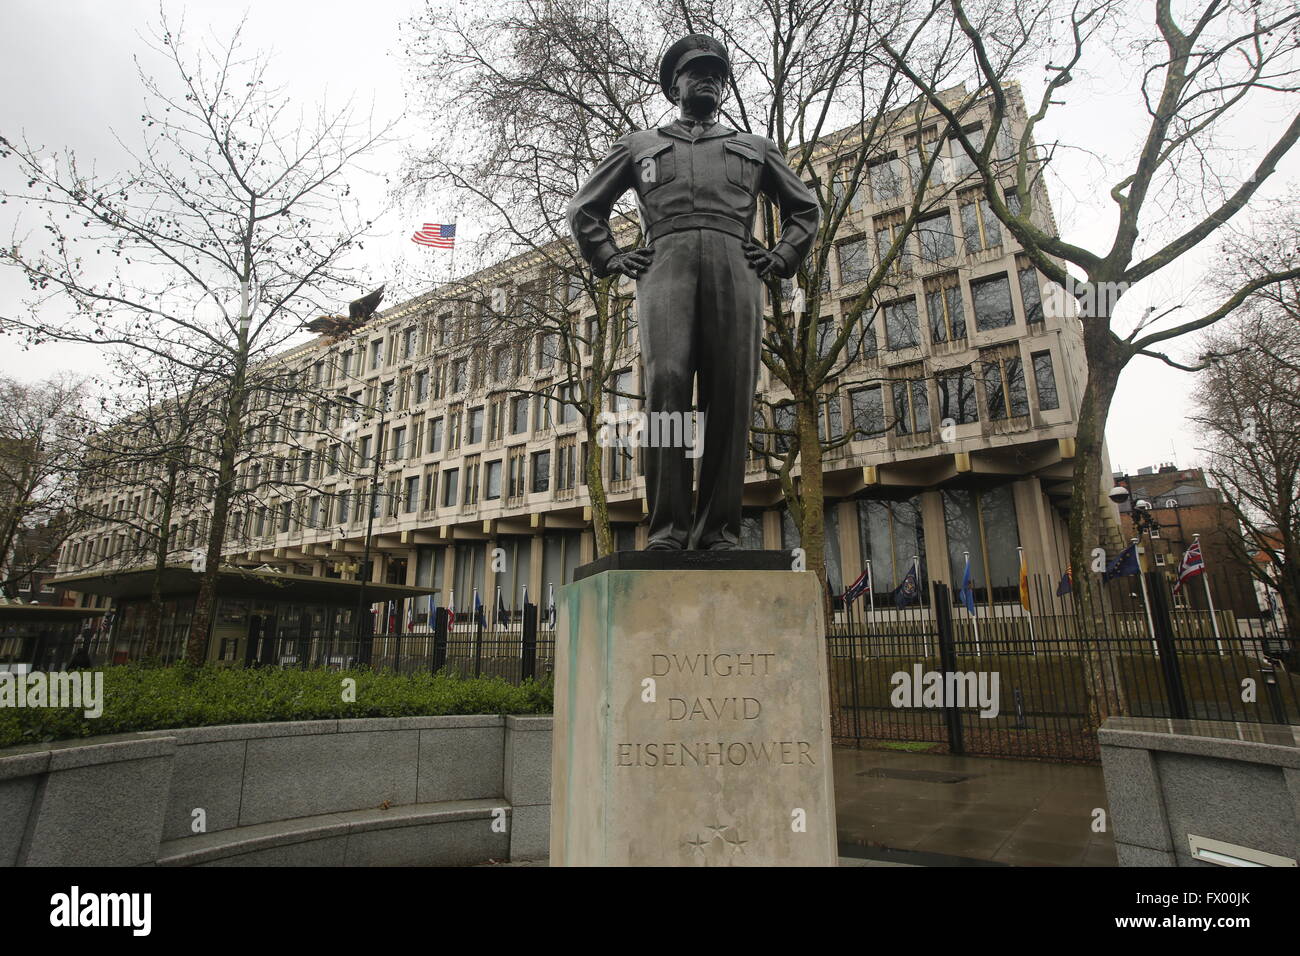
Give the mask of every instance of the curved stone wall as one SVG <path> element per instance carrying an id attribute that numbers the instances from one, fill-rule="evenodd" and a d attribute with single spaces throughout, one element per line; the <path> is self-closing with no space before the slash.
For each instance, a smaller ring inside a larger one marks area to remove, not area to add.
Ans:
<path id="1" fill-rule="evenodd" d="M 0 865 L 449 865 L 546 857 L 549 819 L 550 717 L 442 716 L 250 724 L 146 732 L 0 750 Z"/>

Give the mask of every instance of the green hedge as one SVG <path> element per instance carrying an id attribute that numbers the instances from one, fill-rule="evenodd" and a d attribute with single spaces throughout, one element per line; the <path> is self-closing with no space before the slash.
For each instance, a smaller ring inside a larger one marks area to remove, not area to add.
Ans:
<path id="1" fill-rule="evenodd" d="M 103 715 L 89 720 L 80 709 L 30 708 L 0 708 L 0 747 L 129 732 L 213 725 L 322 719 L 477 714 L 548 714 L 552 708 L 552 684 L 529 681 L 518 687 L 498 678 L 465 678 L 430 674 L 400 675 L 363 669 L 350 671 L 325 670 L 159 667 L 125 665 L 104 668 Z M 343 701 L 343 679 L 355 679 L 355 703 Z"/>

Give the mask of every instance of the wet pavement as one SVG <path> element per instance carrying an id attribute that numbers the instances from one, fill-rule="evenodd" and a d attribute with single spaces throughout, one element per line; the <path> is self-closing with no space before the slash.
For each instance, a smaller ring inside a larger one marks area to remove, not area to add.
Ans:
<path id="1" fill-rule="evenodd" d="M 1093 832 L 1095 809 L 1108 810 L 1101 766 L 841 748 L 834 751 L 837 816 L 841 856 L 866 860 L 921 865 L 1116 866 L 1112 834 Z"/>

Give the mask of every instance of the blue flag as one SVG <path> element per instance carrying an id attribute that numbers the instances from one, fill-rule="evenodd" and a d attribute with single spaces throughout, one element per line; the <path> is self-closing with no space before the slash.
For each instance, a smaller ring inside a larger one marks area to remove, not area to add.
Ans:
<path id="1" fill-rule="evenodd" d="M 965 567 L 962 583 L 959 594 L 970 616 L 974 617 L 976 613 L 973 592 L 973 586 L 972 571 L 969 556 L 966 556 Z"/>
<path id="2" fill-rule="evenodd" d="M 896 607 L 900 608 L 919 602 L 919 589 L 917 575 L 916 563 L 914 560 L 903 580 L 894 590 L 892 595 Z"/>
<path id="3" fill-rule="evenodd" d="M 487 625 L 485 616 L 483 603 L 480 596 L 475 589 L 474 598 L 474 611 L 475 619 L 479 626 L 486 628 Z"/>
<path id="4" fill-rule="evenodd" d="M 1072 565 L 1064 572 L 1056 590 L 1056 596 L 1062 596 L 1072 593 Z"/>
<path id="5" fill-rule="evenodd" d="M 1117 577 L 1137 575 L 1140 571 L 1136 551 L 1136 546 L 1131 544 L 1128 548 L 1124 549 L 1106 569 L 1103 574 L 1103 581 L 1107 582 Z"/>

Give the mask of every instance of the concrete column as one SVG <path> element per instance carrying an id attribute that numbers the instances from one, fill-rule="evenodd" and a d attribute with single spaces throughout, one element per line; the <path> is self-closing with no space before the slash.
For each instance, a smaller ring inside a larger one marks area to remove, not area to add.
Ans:
<path id="1" fill-rule="evenodd" d="M 919 494 L 927 559 L 928 580 L 945 582 L 953 587 L 948 559 L 947 540 L 942 499 L 940 491 L 926 491 Z"/>

